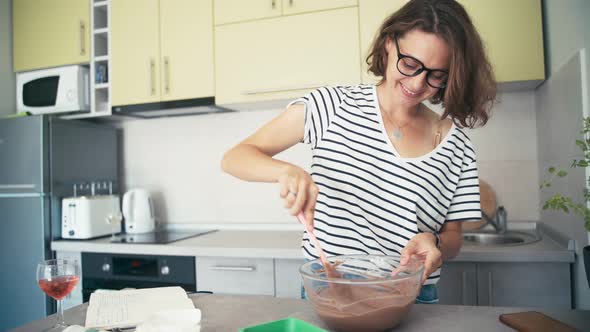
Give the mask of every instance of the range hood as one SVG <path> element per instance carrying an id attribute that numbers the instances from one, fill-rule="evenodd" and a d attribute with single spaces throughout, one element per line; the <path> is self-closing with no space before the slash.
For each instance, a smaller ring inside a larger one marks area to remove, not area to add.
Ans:
<path id="1" fill-rule="evenodd" d="M 132 105 L 114 106 L 112 109 L 114 115 L 125 116 L 147 119 L 151 118 L 172 117 L 217 113 L 234 112 L 235 110 L 220 106 L 215 104 L 215 97 L 205 97 L 201 98 L 181 100 Z"/>

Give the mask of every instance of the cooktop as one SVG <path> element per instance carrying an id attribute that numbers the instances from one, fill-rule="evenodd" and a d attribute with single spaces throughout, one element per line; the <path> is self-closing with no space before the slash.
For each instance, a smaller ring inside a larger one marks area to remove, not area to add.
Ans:
<path id="1" fill-rule="evenodd" d="M 112 243 L 130 243 L 153 244 L 164 244 L 173 242 L 210 233 L 217 231 L 215 230 L 184 231 L 160 230 L 149 232 L 150 233 L 132 234 L 120 234 L 110 241 Z"/>

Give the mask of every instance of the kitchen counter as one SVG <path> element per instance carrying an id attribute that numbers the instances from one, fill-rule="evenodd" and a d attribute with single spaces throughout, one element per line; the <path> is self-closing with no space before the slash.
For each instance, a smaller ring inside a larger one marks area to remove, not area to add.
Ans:
<path id="1" fill-rule="evenodd" d="M 191 298 L 197 308 L 201 309 L 203 318 L 201 331 L 205 332 L 224 331 L 222 332 L 235 331 L 240 328 L 289 317 L 301 319 L 322 328 L 327 328 L 314 312 L 310 303 L 304 300 L 290 299 L 281 299 L 268 296 L 243 296 L 192 294 Z M 476 331 L 480 332 L 495 331 L 514 331 L 499 321 L 499 314 L 526 311 L 532 310 L 527 308 L 503 307 L 486 307 L 416 304 L 409 315 L 395 328 L 395 332 L 412 331 L 419 331 L 423 332 L 434 331 Z M 590 331 L 590 311 L 567 310 L 561 311 L 534 309 L 583 331 Z M 67 323 L 83 325 L 88 304 L 83 304 L 66 311 L 65 318 Z M 53 324 L 53 316 L 12 330 L 12 332 L 34 332 L 41 331 Z"/>
<path id="2" fill-rule="evenodd" d="M 304 259 L 301 250 L 301 231 L 290 230 L 286 231 L 266 230 L 255 231 L 247 230 L 220 230 L 215 232 L 167 244 L 134 244 L 110 243 L 110 237 L 92 240 L 66 240 L 52 241 L 51 246 L 53 251 L 113 253 L 159 255 L 194 256 L 261 258 L 290 259 Z M 451 261 L 459 262 L 476 262 L 480 261 L 509 262 L 574 262 L 575 258 L 573 248 L 573 244 L 558 233 L 540 223 L 512 223 L 510 229 L 514 230 L 536 232 L 541 235 L 541 241 L 524 245 L 501 246 L 491 246 L 463 245 L 460 254 Z"/>

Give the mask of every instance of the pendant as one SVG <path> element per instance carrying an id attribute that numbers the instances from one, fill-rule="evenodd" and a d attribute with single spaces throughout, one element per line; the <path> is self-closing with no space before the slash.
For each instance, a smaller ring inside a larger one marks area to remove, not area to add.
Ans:
<path id="1" fill-rule="evenodd" d="M 401 140 L 403 138 L 403 134 L 401 130 L 398 128 L 394 128 L 393 132 L 392 133 L 392 137 L 397 140 Z"/>

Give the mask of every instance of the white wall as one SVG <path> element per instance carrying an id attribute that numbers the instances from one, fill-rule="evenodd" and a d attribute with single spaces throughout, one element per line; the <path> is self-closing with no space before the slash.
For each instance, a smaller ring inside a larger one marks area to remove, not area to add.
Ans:
<path id="1" fill-rule="evenodd" d="M 245 183 L 221 172 L 219 164 L 224 152 L 281 111 L 258 111 L 132 121 L 124 123 L 123 164 L 124 187 L 128 188 L 140 186 L 148 189 L 154 194 L 156 213 L 161 221 L 172 223 L 291 223 L 296 222 L 283 209 L 276 184 Z M 500 94 L 501 103 L 494 109 L 494 115 L 486 127 L 468 132 L 475 143 L 479 159 L 481 178 L 487 180 L 497 192 L 499 203 L 506 206 L 511 220 L 538 220 L 538 179 L 535 117 L 533 92 Z M 301 144 L 279 156 L 308 168 L 311 161 L 311 156 L 306 145 Z"/>
<path id="2" fill-rule="evenodd" d="M 590 0 L 543 0 L 544 17 L 545 49 L 548 81 L 536 91 L 536 103 L 538 119 L 539 154 L 540 176 L 550 165 L 560 165 L 568 167 L 573 157 L 579 153 L 573 141 L 580 138 L 581 120 L 584 114 L 588 116 L 590 93 L 590 33 Z M 541 214 L 541 220 L 552 225 L 577 241 L 577 259 L 573 269 L 575 307 L 582 309 L 590 309 L 590 288 L 586 279 L 584 266 L 582 260 L 582 247 L 588 244 L 588 238 L 581 217 L 552 211 L 546 211 Z M 568 169 L 570 173 L 566 179 L 557 183 L 554 188 L 543 192 L 541 199 L 541 205 L 551 194 L 559 192 L 574 198 L 577 202 L 582 202 L 582 195 L 588 173 L 578 169 Z"/>
<path id="3" fill-rule="evenodd" d="M 15 101 L 16 103 L 15 76 L 13 72 L 12 49 L 12 0 L 0 0 L 0 115 L 5 114 L 16 113 Z"/>
<path id="4" fill-rule="evenodd" d="M 543 0 L 543 7 L 545 43 L 545 49 L 547 76 L 549 77 L 573 57 L 581 48 L 586 48 L 589 52 L 586 52 L 586 63 L 590 63 L 590 6 L 590 1 L 586 0 Z M 586 96 L 590 96 L 590 84 L 586 89 Z M 590 76 L 590 66 L 587 66 L 586 71 Z"/>

